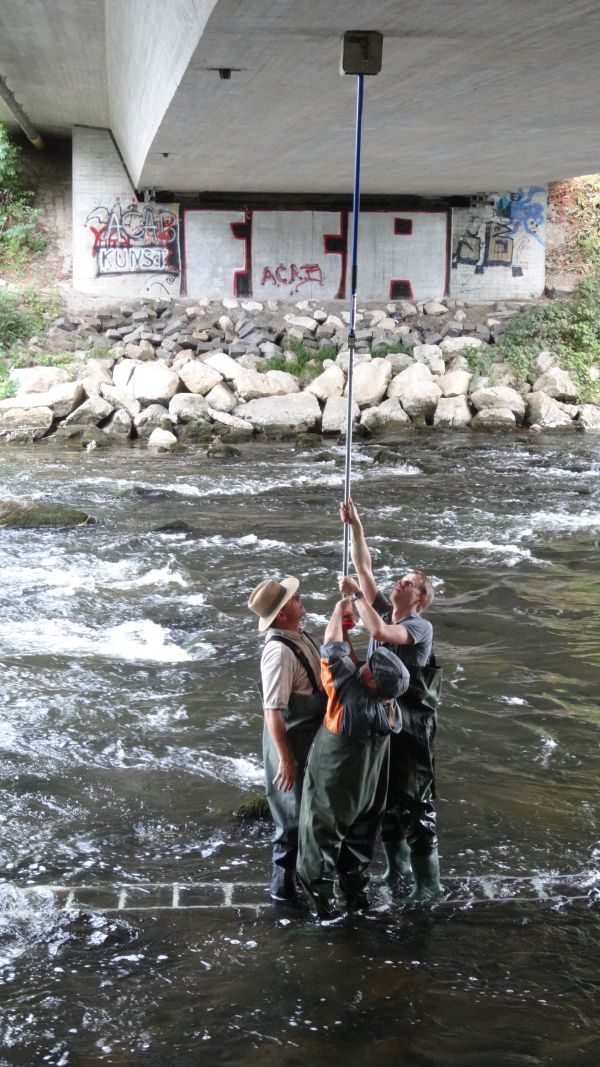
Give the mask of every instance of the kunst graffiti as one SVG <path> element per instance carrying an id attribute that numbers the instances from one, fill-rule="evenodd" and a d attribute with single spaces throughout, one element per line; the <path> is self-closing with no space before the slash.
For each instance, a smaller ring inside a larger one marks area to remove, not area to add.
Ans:
<path id="1" fill-rule="evenodd" d="M 110 207 L 99 202 L 88 213 L 85 224 L 93 236 L 92 256 L 96 259 L 98 275 L 153 273 L 180 275 L 179 218 L 177 205 L 161 205 L 153 203 L 141 203 L 134 199 L 123 204 L 117 197 Z"/>
<path id="2" fill-rule="evenodd" d="M 462 265 L 474 267 L 474 274 L 481 275 L 489 268 L 507 268 L 515 278 L 523 276 L 528 267 L 527 253 L 532 240 L 543 246 L 542 234 L 545 220 L 545 189 L 541 187 L 530 187 L 505 194 L 492 194 L 479 209 L 474 209 L 463 228 L 456 234 L 451 267 Z"/>

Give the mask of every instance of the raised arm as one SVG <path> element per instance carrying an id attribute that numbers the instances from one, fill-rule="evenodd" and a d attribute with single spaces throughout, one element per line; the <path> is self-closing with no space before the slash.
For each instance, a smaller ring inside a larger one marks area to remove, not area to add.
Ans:
<path id="1" fill-rule="evenodd" d="M 369 602 L 364 588 L 365 596 L 354 601 L 354 607 L 370 636 L 379 641 L 392 645 L 413 644 L 413 638 L 407 629 L 401 623 L 389 624 L 384 622 Z M 342 595 L 349 596 L 361 590 L 359 584 L 352 576 L 338 575 L 338 585 Z"/>
<path id="2" fill-rule="evenodd" d="M 345 640 L 343 625 L 342 626 L 344 610 L 349 610 L 350 606 L 347 600 L 341 600 L 336 603 L 326 628 L 324 636 L 324 645 L 333 642 L 341 642 Z"/>
<path id="3" fill-rule="evenodd" d="M 361 589 L 371 603 L 377 594 L 377 588 L 372 571 L 372 564 L 370 552 L 367 545 L 361 520 L 351 498 L 346 503 L 340 503 L 340 519 L 351 526 L 351 549 L 352 561 L 357 574 Z"/>

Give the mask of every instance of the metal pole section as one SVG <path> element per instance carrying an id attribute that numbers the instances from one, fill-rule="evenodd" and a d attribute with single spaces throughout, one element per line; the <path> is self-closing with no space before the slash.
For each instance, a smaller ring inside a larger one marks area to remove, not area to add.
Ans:
<path id="1" fill-rule="evenodd" d="M 360 172 L 361 150 L 362 117 L 364 86 L 364 74 L 357 74 L 357 95 L 356 118 L 354 186 L 353 195 L 353 219 L 350 318 L 348 344 L 349 356 L 347 391 L 346 453 L 345 470 L 344 501 L 348 500 L 351 494 L 352 425 L 353 389 L 353 365 L 356 340 L 355 331 L 357 285 L 358 233 L 360 202 Z M 343 557 L 343 574 L 348 575 L 349 559 L 350 529 L 348 524 L 344 524 Z"/>
<path id="2" fill-rule="evenodd" d="M 41 151 L 44 147 L 44 143 L 42 138 L 38 131 L 33 127 L 25 113 L 6 84 L 5 80 L 0 75 L 0 95 L 7 105 L 17 120 L 27 137 L 34 147 Z"/>

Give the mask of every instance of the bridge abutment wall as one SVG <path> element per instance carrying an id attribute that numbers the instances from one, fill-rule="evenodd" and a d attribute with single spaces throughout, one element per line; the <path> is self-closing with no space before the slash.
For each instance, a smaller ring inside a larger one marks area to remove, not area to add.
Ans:
<path id="1" fill-rule="evenodd" d="M 73 131 L 73 287 L 94 296 L 152 297 L 179 296 L 199 298 L 251 297 L 258 300 L 347 299 L 350 282 L 352 215 L 349 198 L 318 195 L 205 194 L 194 197 L 135 190 L 109 131 L 79 127 Z M 473 197 L 366 197 L 362 199 L 359 240 L 359 298 L 364 301 L 421 300 L 445 296 L 464 300 L 534 299 L 544 292 L 547 189 L 543 186 L 488 191 Z"/>

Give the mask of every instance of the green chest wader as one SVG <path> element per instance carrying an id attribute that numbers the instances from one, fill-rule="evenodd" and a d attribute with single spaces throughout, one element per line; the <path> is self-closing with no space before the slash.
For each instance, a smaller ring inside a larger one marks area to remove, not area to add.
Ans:
<path id="1" fill-rule="evenodd" d="M 279 766 L 279 759 L 265 723 L 263 734 L 263 753 L 265 772 L 266 794 L 275 825 L 273 841 L 273 875 L 271 885 L 271 895 L 278 897 L 295 896 L 295 871 L 297 852 L 299 816 L 305 767 L 310 747 L 323 718 L 326 707 L 326 695 L 320 688 L 315 675 L 305 655 L 294 642 L 275 635 L 271 640 L 276 640 L 290 648 L 304 667 L 313 690 L 311 694 L 292 693 L 283 714 L 288 742 L 298 768 L 297 780 L 291 790 L 284 792 L 272 785 Z"/>
<path id="2" fill-rule="evenodd" d="M 387 853 L 400 841 L 406 841 L 412 854 L 429 854 L 437 848 L 435 797 L 435 762 L 434 749 L 437 726 L 437 709 L 441 693 L 442 669 L 437 666 L 433 652 L 428 664 L 422 667 L 410 667 L 411 682 L 408 689 L 398 702 L 401 706 L 403 729 L 399 735 L 393 735 L 390 740 L 390 772 L 387 803 L 382 829 L 382 840 Z"/>

